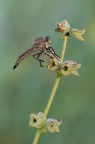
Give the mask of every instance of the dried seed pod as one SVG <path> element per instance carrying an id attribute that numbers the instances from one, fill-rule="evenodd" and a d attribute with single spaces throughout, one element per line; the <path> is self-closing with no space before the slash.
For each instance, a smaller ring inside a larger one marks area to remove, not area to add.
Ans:
<path id="1" fill-rule="evenodd" d="M 64 20 L 60 22 L 57 22 L 57 28 L 54 30 L 57 32 L 64 32 L 65 33 L 69 31 L 70 27 L 70 25 L 67 20 Z"/>
<path id="2" fill-rule="evenodd" d="M 30 127 L 41 128 L 42 128 L 41 122 L 42 120 L 43 114 L 44 113 L 40 112 L 36 115 L 37 114 L 30 114 L 30 118 L 29 125 Z M 46 118 L 45 117 L 45 119 L 46 119 Z"/>
<path id="3" fill-rule="evenodd" d="M 81 67 L 81 64 L 77 64 L 74 60 L 66 60 L 68 61 L 64 61 L 62 65 L 63 71 L 62 69 L 62 74 L 66 76 L 70 75 L 71 74 L 78 76 L 79 74 L 77 70 Z"/>
<path id="4" fill-rule="evenodd" d="M 62 120 L 58 119 L 57 120 L 52 118 L 49 118 L 47 119 L 45 125 L 46 123 L 46 127 L 48 130 L 49 131 L 53 133 L 56 132 L 60 132 L 59 127 L 62 122 Z"/>
<path id="5" fill-rule="evenodd" d="M 85 33 L 85 29 L 81 30 L 77 29 L 72 29 L 71 32 L 72 35 L 77 39 L 81 41 L 84 41 L 83 34 Z"/>

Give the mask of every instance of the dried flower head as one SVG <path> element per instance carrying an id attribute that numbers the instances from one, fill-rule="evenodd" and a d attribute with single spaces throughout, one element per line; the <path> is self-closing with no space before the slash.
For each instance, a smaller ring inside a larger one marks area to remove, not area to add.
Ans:
<path id="1" fill-rule="evenodd" d="M 37 114 L 30 114 L 30 118 L 29 125 L 30 127 L 41 128 L 42 128 L 41 122 L 42 120 L 43 114 L 44 113 L 40 112 L 36 115 Z"/>
<path id="2" fill-rule="evenodd" d="M 79 76 L 79 74 L 77 70 L 81 67 L 81 64 L 77 64 L 74 60 L 66 60 L 68 61 L 64 61 L 62 65 L 62 74 L 66 76 L 67 76 L 71 74 L 78 76 Z"/>
<path id="3" fill-rule="evenodd" d="M 85 29 L 81 30 L 77 29 L 71 29 L 71 34 L 77 39 L 81 41 L 84 41 L 83 34 L 85 33 Z"/>
<path id="4" fill-rule="evenodd" d="M 55 119 L 50 118 L 46 120 L 46 126 L 48 130 L 49 131 L 53 133 L 56 132 L 60 132 L 59 127 L 62 122 L 62 120 L 58 119 L 57 120 Z"/>
<path id="5" fill-rule="evenodd" d="M 41 132 L 47 132 L 47 130 L 53 133 L 54 132 L 59 132 L 59 126 L 62 122 L 62 120 L 58 119 L 57 120 L 52 118 L 47 118 L 49 119 L 45 118 L 44 120 L 44 124 L 43 122 L 42 124 L 43 114 L 44 113 L 40 112 L 36 115 L 37 114 L 31 114 L 30 117 L 29 125 L 30 127 L 34 127 L 41 130 Z"/>
<path id="6" fill-rule="evenodd" d="M 52 57 L 46 56 L 45 59 L 45 61 L 40 63 L 44 66 L 42 67 L 47 67 L 47 68 L 56 72 L 57 72 L 57 74 L 61 76 L 62 75 L 67 76 L 71 74 L 78 76 L 79 76 L 78 70 L 81 66 L 81 64 L 77 64 L 76 61 L 72 60 L 70 60 L 64 61 L 61 65 L 60 59 L 58 59 L 54 57 L 50 58 Z"/>
<path id="7" fill-rule="evenodd" d="M 62 39 L 64 39 L 64 37 L 68 37 L 68 38 L 72 36 L 73 36 L 77 39 L 81 41 L 84 41 L 83 34 L 85 33 L 85 29 L 81 30 L 77 29 L 70 29 L 70 25 L 67 20 L 64 20 L 60 22 L 57 22 L 57 28 L 54 30 L 57 32 L 62 32 L 63 34 L 61 36 Z"/>
<path id="8" fill-rule="evenodd" d="M 69 31 L 70 27 L 70 25 L 67 20 L 64 20 L 60 22 L 57 22 L 57 28 L 54 30 L 57 32 L 65 32 L 65 33 Z"/>

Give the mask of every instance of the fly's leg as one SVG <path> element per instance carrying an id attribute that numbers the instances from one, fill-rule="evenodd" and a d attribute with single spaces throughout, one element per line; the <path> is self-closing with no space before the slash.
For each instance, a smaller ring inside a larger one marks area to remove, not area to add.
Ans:
<path id="1" fill-rule="evenodd" d="M 43 61 L 44 60 L 39 59 L 39 58 L 43 52 L 44 51 L 37 53 L 32 56 L 35 58 L 35 59 Z"/>
<path id="2" fill-rule="evenodd" d="M 47 56 L 49 59 L 53 59 L 53 57 L 48 54 L 44 52 L 45 56 Z M 50 53 L 50 52 L 49 51 L 49 53 Z"/>
<path id="3" fill-rule="evenodd" d="M 38 61 L 40 62 L 40 66 L 43 67 L 44 67 L 48 64 L 45 63 L 46 62 L 42 60 Z M 43 52 L 45 56 L 49 59 L 53 59 L 53 57 L 48 54 L 44 52 Z M 46 64 L 45 66 L 44 63 Z"/>
<path id="4" fill-rule="evenodd" d="M 46 47 L 47 52 L 52 53 L 54 57 L 58 59 L 59 61 L 60 59 L 61 58 L 57 55 L 52 47 L 48 47 L 47 49 Z"/>
<path id="5" fill-rule="evenodd" d="M 39 61 L 41 67 L 43 67 L 47 65 L 44 60 L 43 60 L 39 58 L 41 55 L 43 53 L 48 60 L 55 58 L 54 57 L 42 51 L 43 52 L 40 52 L 33 55 L 33 57 Z M 46 65 L 44 65 L 45 62 Z M 51 52 L 50 50 L 49 53 Z"/>
<path id="6" fill-rule="evenodd" d="M 46 62 L 45 61 L 39 58 L 43 52 L 42 50 L 42 52 L 34 54 L 33 57 L 39 61 L 41 67 L 43 67 L 42 62 Z"/>
<path id="7" fill-rule="evenodd" d="M 43 52 L 45 56 L 46 60 L 46 62 L 44 61 L 40 61 L 40 66 L 43 67 L 48 67 L 49 64 L 51 59 L 55 58 L 54 57 L 44 52 Z"/>
<path id="8" fill-rule="evenodd" d="M 42 67 L 46 66 L 44 65 L 45 61 L 39 58 L 40 57 L 42 53 L 46 56 L 47 56 L 48 59 L 53 59 L 53 57 L 46 53 L 42 51 L 42 52 L 34 54 L 33 57 L 39 61 L 41 67 Z"/>
<path id="9" fill-rule="evenodd" d="M 44 63 L 43 65 L 44 61 L 39 61 L 41 67 L 44 67 Z"/>

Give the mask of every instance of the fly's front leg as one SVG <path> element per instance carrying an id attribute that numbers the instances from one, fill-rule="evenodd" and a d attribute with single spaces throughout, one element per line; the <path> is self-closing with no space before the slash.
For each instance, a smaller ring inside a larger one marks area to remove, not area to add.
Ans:
<path id="1" fill-rule="evenodd" d="M 47 49 L 46 47 L 47 52 L 52 53 L 54 57 L 58 59 L 59 61 L 60 59 L 61 58 L 57 55 L 52 47 L 48 47 Z"/>

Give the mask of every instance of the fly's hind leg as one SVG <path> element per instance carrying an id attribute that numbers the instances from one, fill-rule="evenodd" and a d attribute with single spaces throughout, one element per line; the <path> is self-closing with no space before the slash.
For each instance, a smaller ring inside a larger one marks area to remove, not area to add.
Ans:
<path id="1" fill-rule="evenodd" d="M 54 56 L 52 56 L 44 52 L 45 57 L 45 61 L 43 62 L 44 61 L 40 61 L 40 66 L 43 67 L 48 67 L 48 66 L 50 63 L 51 59 L 54 59 Z"/>
<path id="2" fill-rule="evenodd" d="M 39 61 L 41 67 L 44 67 L 46 63 L 45 61 L 39 58 L 40 57 L 42 53 L 46 56 L 48 60 L 51 59 L 52 59 L 54 58 L 50 55 L 42 51 L 42 52 L 37 53 L 32 56 Z"/>
<path id="3" fill-rule="evenodd" d="M 42 63 L 45 62 L 45 61 L 39 58 L 43 52 L 39 52 L 41 53 L 37 53 L 32 56 L 39 61 L 41 67 L 43 67 Z"/>

